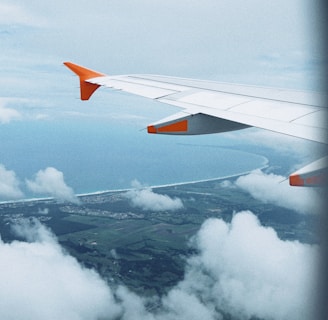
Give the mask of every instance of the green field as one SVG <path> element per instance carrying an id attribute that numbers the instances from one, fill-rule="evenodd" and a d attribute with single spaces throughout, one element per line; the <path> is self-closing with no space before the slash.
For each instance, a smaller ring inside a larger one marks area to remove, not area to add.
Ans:
<path id="1" fill-rule="evenodd" d="M 185 259 L 195 251 L 189 246 L 189 241 L 207 218 L 214 217 L 227 221 L 231 220 L 233 213 L 243 210 L 250 210 L 260 218 L 261 224 L 275 228 L 280 238 L 312 243 L 318 242 L 313 230 L 316 223 L 316 216 L 301 215 L 289 210 L 271 205 L 264 204 L 252 198 L 246 193 L 238 189 L 222 188 L 219 181 L 213 181 L 152 189 L 154 192 L 180 198 L 183 202 L 185 208 L 175 211 L 165 211 L 155 212 L 151 210 L 146 211 L 133 207 L 122 192 L 110 192 L 98 195 L 90 195 L 81 198 L 82 204 L 78 205 L 57 203 L 52 200 L 0 205 L 0 232 L 4 241 L 11 241 L 16 238 L 10 231 L 10 224 L 20 219 L 33 216 L 37 218 L 53 230 L 58 238 L 60 243 L 69 253 L 77 258 L 84 266 L 95 269 L 109 282 L 113 284 L 123 284 L 136 292 L 151 295 L 155 293 L 163 294 L 183 278 Z M 47 214 L 41 214 L 46 208 Z"/>

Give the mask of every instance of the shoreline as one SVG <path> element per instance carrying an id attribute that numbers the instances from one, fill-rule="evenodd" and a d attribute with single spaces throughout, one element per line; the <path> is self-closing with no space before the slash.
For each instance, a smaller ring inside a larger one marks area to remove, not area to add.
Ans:
<path id="1" fill-rule="evenodd" d="M 149 186 L 143 186 L 139 189 L 157 189 L 169 187 L 180 186 L 184 185 L 201 183 L 206 182 L 217 181 L 234 178 L 248 174 L 255 170 L 261 170 L 267 168 L 269 162 L 266 158 L 266 163 L 260 167 L 250 170 L 243 172 L 225 176 L 198 180 L 180 182 Z M 137 189 L 138 188 L 124 188 L 122 189 L 113 189 L 103 190 L 92 192 L 78 194 L 74 195 L 78 198 L 81 198 L 89 196 L 93 196 L 100 195 L 108 193 L 125 192 Z M 45 197 L 43 198 L 31 198 L 15 200 L 0 201 L 0 205 L 7 204 L 22 203 L 40 201 L 48 201 L 57 200 L 53 197 Z M 67 203 L 64 200 L 63 203 Z"/>
<path id="2" fill-rule="evenodd" d="M 237 177 L 248 174 L 254 171 L 255 170 L 261 170 L 267 168 L 269 165 L 269 161 L 267 158 L 263 157 L 265 160 L 263 165 L 259 167 L 239 173 L 224 176 L 212 178 L 203 179 L 190 181 L 178 182 L 158 185 L 148 186 L 143 186 L 138 189 L 157 189 L 161 188 L 179 186 L 184 185 L 201 183 L 206 182 L 210 182 L 212 181 L 229 179 Z M 86 193 L 76 194 L 76 197 L 82 197 L 96 195 L 100 195 L 105 193 L 114 192 L 124 192 L 137 189 L 139 188 L 124 188 L 122 189 L 114 189 L 104 190 Z"/>

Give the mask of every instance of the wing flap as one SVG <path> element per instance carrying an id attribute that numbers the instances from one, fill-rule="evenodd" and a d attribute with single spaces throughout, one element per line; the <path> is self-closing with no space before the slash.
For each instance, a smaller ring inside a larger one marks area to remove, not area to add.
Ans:
<path id="1" fill-rule="evenodd" d="M 308 106 L 283 102 L 276 103 L 276 102 L 268 100 L 263 101 L 254 99 L 241 105 L 235 106 L 228 110 L 235 112 L 240 113 L 247 115 L 276 120 L 290 122 L 310 113 L 315 112 L 317 108 Z"/>
<path id="2" fill-rule="evenodd" d="M 227 110 L 235 106 L 241 105 L 248 102 L 253 100 L 253 98 L 242 96 L 228 94 L 219 92 L 215 92 L 202 90 L 197 90 L 192 90 L 186 91 L 182 94 L 172 95 L 164 98 L 174 101 L 178 101 L 187 103 L 191 105 L 200 105 L 206 107 L 212 108 L 216 108 L 222 110 Z"/>
<path id="3" fill-rule="evenodd" d="M 148 75 L 134 75 L 130 77 L 146 80 L 150 80 L 154 83 L 169 85 L 170 84 L 185 88 L 182 90 L 189 90 L 193 89 L 224 93 L 229 94 L 269 100 L 282 101 L 292 103 L 321 107 L 326 107 L 325 98 L 321 93 L 317 92 L 303 91 L 280 88 L 260 87 L 262 86 L 245 85 L 212 81 L 181 78 L 168 76 Z"/>
<path id="4" fill-rule="evenodd" d="M 184 102 L 174 101 L 164 98 L 158 100 L 162 102 L 186 109 L 191 112 L 196 113 L 198 112 L 222 119 L 242 124 L 253 127 L 257 127 L 275 132 L 280 133 L 313 141 L 322 143 L 326 143 L 326 138 L 328 134 L 327 129 L 315 126 L 308 125 L 289 122 L 262 117 L 226 110 L 221 110 L 212 108 L 208 108 L 200 105 L 192 105 Z M 317 122 L 321 123 L 322 119 L 317 118 Z"/>

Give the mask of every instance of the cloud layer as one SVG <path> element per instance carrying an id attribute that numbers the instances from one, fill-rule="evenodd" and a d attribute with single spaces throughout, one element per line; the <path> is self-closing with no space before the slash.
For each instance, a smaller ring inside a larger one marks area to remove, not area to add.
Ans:
<path id="1" fill-rule="evenodd" d="M 167 296 L 146 298 L 133 293 L 123 286 L 110 288 L 94 271 L 85 269 L 72 257 L 63 251 L 52 234 L 36 220 L 25 222 L 15 227 L 16 233 L 26 238 L 29 242 L 14 241 L 8 244 L 0 241 L 0 318 L 26 319 L 26 315 L 35 320 L 42 319 L 124 319 L 146 320 L 201 319 L 207 320 L 222 319 L 223 314 L 228 314 L 239 319 L 248 319 L 252 317 L 280 320 L 303 320 L 311 319 L 312 298 L 315 292 L 314 272 L 316 267 L 317 247 L 290 241 L 281 241 L 273 229 L 262 227 L 256 217 L 250 212 L 242 212 L 235 215 L 230 224 L 218 219 L 208 219 L 190 243 L 199 252 L 187 259 L 184 279 L 168 292 Z M 157 305 L 151 311 L 147 309 L 149 305 Z"/>
<path id="2" fill-rule="evenodd" d="M 34 180 L 26 180 L 26 184 L 29 189 L 33 192 L 39 194 L 43 194 L 54 197 L 59 200 L 66 201 L 74 202 L 78 203 L 78 200 L 74 194 L 73 189 L 66 185 L 63 173 L 55 168 L 49 167 L 44 170 L 39 170 L 36 175 Z"/>
<path id="3" fill-rule="evenodd" d="M 1 124 L 8 123 L 13 120 L 16 120 L 21 118 L 21 114 L 16 110 L 11 108 L 9 108 L 6 106 L 9 100 L 11 99 L 5 98 L 1 98 L 0 96 L 0 122 Z M 1 11 L 1 7 L 0 9 Z"/>
<path id="4" fill-rule="evenodd" d="M 312 188 L 303 188 L 291 187 L 285 177 L 273 174 L 266 174 L 260 170 L 256 170 L 249 174 L 240 177 L 236 180 L 235 185 L 244 190 L 250 193 L 252 197 L 265 203 L 270 203 L 303 213 L 317 213 L 319 212 L 322 200 L 320 199 L 319 190 L 315 190 Z"/>
<path id="5" fill-rule="evenodd" d="M 167 195 L 164 195 L 153 192 L 151 188 L 143 188 L 137 180 L 132 183 L 135 188 L 125 193 L 126 198 L 128 198 L 133 206 L 146 210 L 159 211 L 174 210 L 183 209 L 183 204 L 180 198 L 172 198 Z"/>
<path id="6" fill-rule="evenodd" d="M 209 301 L 212 306 L 236 317 L 249 319 L 253 316 L 266 319 L 310 319 L 310 310 L 311 298 L 315 292 L 314 280 L 316 255 L 316 248 L 296 242 L 280 240 L 273 229 L 262 227 L 256 217 L 249 212 L 242 212 L 235 216 L 230 225 L 218 219 L 206 221 L 194 240 L 201 253 L 188 261 L 187 273 L 184 280 L 179 286 L 180 290 L 197 293 L 200 301 Z"/>
<path id="7" fill-rule="evenodd" d="M 10 3 L 10 2 L 6 3 L 2 2 L 4 3 L 0 3 L 0 25 L 10 25 L 8 26 L 17 25 L 36 25 L 35 20 L 37 19 L 33 19 L 32 15 L 30 15 L 24 7 L 19 5 Z"/>
<path id="8" fill-rule="evenodd" d="M 19 181 L 14 171 L 10 170 L 7 170 L 4 165 L 0 164 L 0 199 L 18 199 L 22 197 L 23 197 L 23 193 L 20 189 L 19 185 L 20 185 Z"/>
<path id="9" fill-rule="evenodd" d="M 33 180 L 25 179 L 25 186 L 31 191 L 36 194 L 49 196 L 55 198 L 60 201 L 67 201 L 75 203 L 79 203 L 79 199 L 75 195 L 73 189 L 67 185 L 64 179 L 64 174 L 60 171 L 53 167 L 49 167 L 38 171 Z M 24 193 L 21 189 L 24 185 L 17 176 L 15 172 L 11 170 L 7 170 L 3 164 L 0 164 L 0 200 L 14 200 L 21 199 L 25 197 Z"/>
<path id="10" fill-rule="evenodd" d="M 1 287 L 0 294 L 0 315 L 1 319 L 54 319 L 95 319 L 108 317 L 112 319 L 119 310 L 112 301 L 114 297 L 104 281 L 94 271 L 85 269 L 72 257 L 64 253 L 54 237 L 45 228 L 34 222 L 34 225 L 20 225 L 20 235 L 27 235 L 31 243 L 15 241 L 9 244 L 5 244 L 0 239 L 0 283 Z"/>

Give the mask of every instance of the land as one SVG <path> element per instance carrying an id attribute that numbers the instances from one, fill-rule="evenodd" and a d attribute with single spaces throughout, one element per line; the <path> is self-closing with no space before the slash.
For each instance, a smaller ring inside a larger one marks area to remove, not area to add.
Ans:
<path id="1" fill-rule="evenodd" d="M 125 191 L 112 191 L 96 194 L 80 196 L 81 204 L 59 203 L 52 199 L 6 203 L 0 204 L 0 233 L 3 241 L 23 240 L 12 232 L 12 225 L 24 219 L 36 218 L 51 229 L 67 252 L 78 259 L 86 268 L 94 268 L 105 279 L 113 285 L 123 284 L 135 292 L 145 295 L 164 294 L 179 281 L 182 280 L 186 258 L 196 252 L 189 244 L 191 239 L 197 232 L 204 221 L 209 218 L 219 218 L 230 223 L 234 214 L 242 210 L 251 210 L 259 219 L 263 225 L 273 227 L 282 240 L 296 240 L 306 243 L 317 243 L 318 239 L 314 230 L 319 218 L 315 215 L 302 215 L 288 209 L 266 204 L 252 198 L 248 193 L 236 188 L 227 188 L 222 186 L 222 180 L 197 183 L 153 188 L 153 192 L 179 198 L 183 201 L 184 208 L 173 211 L 161 211 L 143 210 L 132 205 L 127 197 Z"/>

